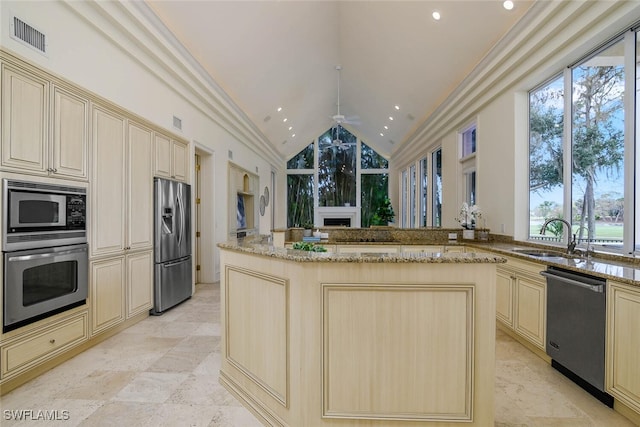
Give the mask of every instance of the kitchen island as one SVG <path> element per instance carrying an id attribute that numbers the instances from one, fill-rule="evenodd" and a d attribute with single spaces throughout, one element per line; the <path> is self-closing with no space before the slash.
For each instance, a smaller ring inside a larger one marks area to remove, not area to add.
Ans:
<path id="1" fill-rule="evenodd" d="M 494 254 L 444 253 L 369 254 L 360 252 L 344 254 L 302 252 L 264 245 L 231 242 L 221 245 L 221 292 L 222 354 L 220 382 L 266 425 L 287 426 L 452 426 L 457 425 L 486 426 L 494 423 L 495 297 L 496 265 L 506 260 Z"/>

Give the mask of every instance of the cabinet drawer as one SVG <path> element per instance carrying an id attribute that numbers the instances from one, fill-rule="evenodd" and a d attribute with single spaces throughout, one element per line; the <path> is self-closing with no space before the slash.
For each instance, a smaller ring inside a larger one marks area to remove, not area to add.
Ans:
<path id="1" fill-rule="evenodd" d="M 50 326 L 41 331 L 16 338 L 2 347 L 2 378 L 17 374 L 35 365 L 53 357 L 74 346 L 88 339 L 88 313 L 84 312 L 79 315 Z"/>

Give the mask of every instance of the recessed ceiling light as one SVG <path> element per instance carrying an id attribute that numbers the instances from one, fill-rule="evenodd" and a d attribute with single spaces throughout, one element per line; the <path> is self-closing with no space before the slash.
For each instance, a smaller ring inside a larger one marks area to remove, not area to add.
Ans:
<path id="1" fill-rule="evenodd" d="M 401 108 L 397 105 L 395 105 L 395 109 L 398 110 Z"/>
<path id="2" fill-rule="evenodd" d="M 278 112 L 282 111 L 282 107 L 278 107 L 277 109 L 277 113 Z"/>
<path id="3" fill-rule="evenodd" d="M 380 133 L 380 136 L 384 136 L 384 134 L 382 133 Z"/>
<path id="4" fill-rule="evenodd" d="M 513 1 L 509 0 L 507 0 L 503 2 L 503 7 L 507 10 L 512 10 L 514 8 L 514 4 Z"/>
<path id="5" fill-rule="evenodd" d="M 271 118 L 271 117 L 272 116 L 268 115 L 264 118 L 264 122 L 268 122 Z"/>
<path id="6" fill-rule="evenodd" d="M 293 135 L 292 133 L 292 138 L 296 136 L 295 132 Z"/>
<path id="7" fill-rule="evenodd" d="M 283 122 L 287 122 L 287 120 L 289 119 L 285 118 L 284 117 Z"/>
<path id="8" fill-rule="evenodd" d="M 289 126 L 288 130 L 292 130 L 293 127 L 291 126 Z"/>
<path id="9" fill-rule="evenodd" d="M 385 125 L 384 128 L 386 130 L 390 129 L 388 127 L 388 126 Z"/>
<path id="10" fill-rule="evenodd" d="M 439 11 L 433 11 L 432 14 L 433 19 L 437 21 L 439 21 L 441 19 L 441 15 Z"/>
<path id="11" fill-rule="evenodd" d="M 393 121 L 395 119 L 391 116 L 390 115 L 389 120 Z"/>

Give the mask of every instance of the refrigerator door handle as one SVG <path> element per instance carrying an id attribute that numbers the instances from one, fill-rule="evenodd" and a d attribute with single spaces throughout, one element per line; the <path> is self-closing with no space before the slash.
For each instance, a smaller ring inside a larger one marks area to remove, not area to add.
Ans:
<path id="1" fill-rule="evenodd" d="M 181 193 L 179 189 L 178 192 L 176 199 L 176 203 L 179 213 L 180 217 L 180 221 L 177 225 L 179 234 L 178 235 L 178 246 L 180 246 L 182 241 L 182 236 L 184 231 L 183 229 L 183 225 L 184 221 L 183 214 L 181 199 Z"/>

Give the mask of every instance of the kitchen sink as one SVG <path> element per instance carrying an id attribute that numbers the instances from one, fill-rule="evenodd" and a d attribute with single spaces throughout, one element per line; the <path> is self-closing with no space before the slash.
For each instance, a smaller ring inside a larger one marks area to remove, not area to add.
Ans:
<path id="1" fill-rule="evenodd" d="M 558 251 L 538 249 L 528 248 L 515 248 L 511 250 L 514 251 L 512 252 L 543 259 L 556 258 L 573 259 L 577 259 L 581 257 L 575 255 L 571 255 Z"/>
<path id="2" fill-rule="evenodd" d="M 523 249 L 517 248 L 512 250 L 513 252 L 525 255 L 533 256 L 538 257 L 561 257 L 564 255 L 560 252 L 556 251 L 543 250 L 537 249 L 529 249 L 531 248 Z"/>

